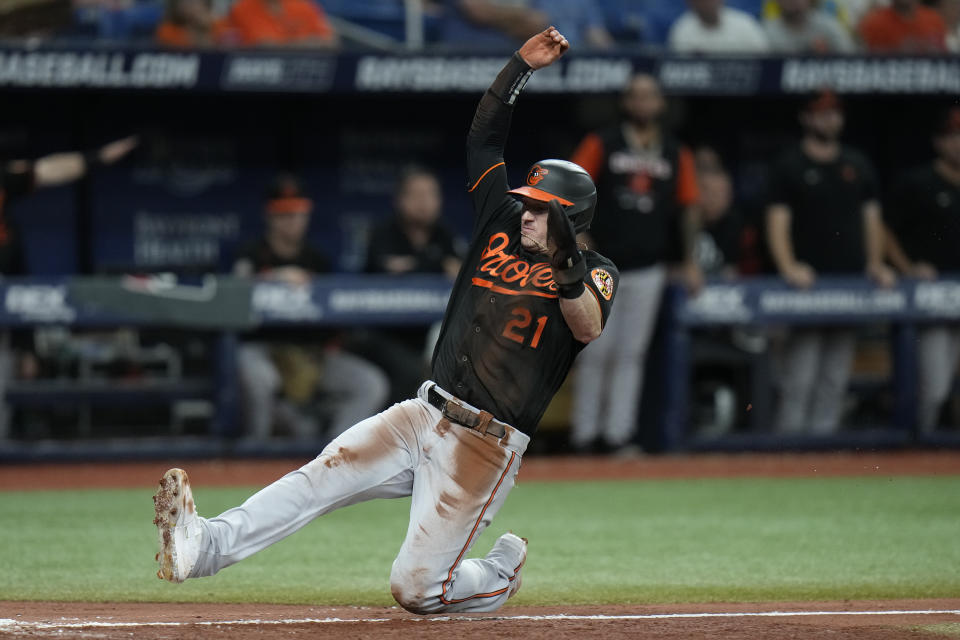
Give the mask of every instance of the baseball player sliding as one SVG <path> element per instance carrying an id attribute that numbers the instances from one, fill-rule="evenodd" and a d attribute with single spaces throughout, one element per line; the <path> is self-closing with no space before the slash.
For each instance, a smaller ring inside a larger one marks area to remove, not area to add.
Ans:
<path id="1" fill-rule="evenodd" d="M 423 383 L 417 395 L 353 426 L 330 443 L 317 458 L 255 494 L 243 504 L 209 520 L 197 516 L 186 471 L 172 468 L 164 475 L 154 499 L 160 549 L 158 577 L 173 582 L 211 575 L 294 533 L 315 518 L 340 507 L 375 498 L 412 497 L 408 530 L 391 572 L 391 591 L 399 604 L 413 613 L 492 612 L 518 591 L 528 543 L 510 532 L 501 536 L 483 559 L 463 559 L 501 507 L 514 483 L 524 451 L 546 407 L 565 378 L 578 351 L 599 335 L 610 310 L 619 277 L 613 264 L 594 252 L 578 250 L 575 235 L 590 225 L 597 194 L 589 175 L 579 166 L 562 160 L 544 160 L 531 167 L 523 186 L 509 191 L 503 155 L 514 103 L 533 71 L 553 63 L 570 47 L 565 37 L 552 27 L 529 39 L 504 67 L 479 103 L 468 137 L 468 189 L 478 216 L 469 252 L 451 294 L 432 364 L 432 379 Z"/>

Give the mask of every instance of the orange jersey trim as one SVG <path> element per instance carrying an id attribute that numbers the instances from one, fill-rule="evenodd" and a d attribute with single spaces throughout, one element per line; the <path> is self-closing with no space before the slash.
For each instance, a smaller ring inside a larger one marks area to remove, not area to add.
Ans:
<path id="1" fill-rule="evenodd" d="M 471 279 L 473 285 L 489 289 L 492 291 L 509 295 L 519 296 L 528 295 L 552 299 L 558 298 L 558 294 L 553 294 L 544 292 L 524 290 L 515 290 L 501 287 L 490 281 L 475 277 Z"/>
<path id="2" fill-rule="evenodd" d="M 677 178 L 677 190 L 676 195 L 677 201 L 680 205 L 687 206 L 691 205 L 697 202 L 700 196 L 696 176 L 695 164 L 693 156 L 690 150 L 684 147 L 680 149 L 678 157 Z"/>
<path id="3" fill-rule="evenodd" d="M 473 186 L 468 189 L 468 193 L 473 192 L 479 185 L 487 175 L 488 173 L 498 167 L 506 165 L 502 160 L 501 162 L 497 163 L 488 168 L 480 177 Z"/>
<path id="4" fill-rule="evenodd" d="M 570 160 L 584 168 L 590 175 L 595 182 L 604 168 L 604 164 L 605 151 L 603 142 L 599 135 L 592 133 L 584 137 L 580 144 L 571 156 Z"/>
<path id="5" fill-rule="evenodd" d="M 453 573 L 456 568 L 461 562 L 468 549 L 473 538 L 487 509 L 491 503 L 509 471 L 516 456 L 516 452 L 511 452 L 511 456 L 507 465 L 481 511 L 463 547 L 455 562 L 449 569 L 447 579 L 442 586 L 442 592 L 439 598 L 443 604 L 453 604 L 480 597 L 491 597 L 499 595 L 507 591 L 509 587 L 504 588 L 493 592 L 482 594 L 477 594 L 465 598 L 454 600 L 447 600 L 445 596 L 448 585 L 453 581 Z"/>

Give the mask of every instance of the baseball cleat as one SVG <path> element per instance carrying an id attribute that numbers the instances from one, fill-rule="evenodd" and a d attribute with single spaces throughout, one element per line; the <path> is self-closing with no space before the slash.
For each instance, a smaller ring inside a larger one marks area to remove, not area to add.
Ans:
<path id="1" fill-rule="evenodd" d="M 512 597 L 520 590 L 522 582 L 522 569 L 525 563 L 527 554 L 528 540 L 527 538 L 520 538 L 523 542 L 523 549 L 519 564 L 515 569 L 514 578 L 508 593 L 508 599 Z"/>
<path id="2" fill-rule="evenodd" d="M 515 535 L 511 531 L 500 537 L 494 545 L 491 551 L 490 555 L 501 555 L 511 558 L 519 558 L 513 570 L 513 575 L 510 579 L 508 598 L 513 597 L 520 589 L 522 580 L 521 576 L 521 572 L 526 560 L 527 552 L 528 540 Z"/>
<path id="3" fill-rule="evenodd" d="M 167 471 L 160 480 L 159 487 L 153 498 L 155 509 L 154 523 L 158 531 L 159 551 L 155 557 L 159 565 L 158 578 L 179 584 L 188 577 L 196 562 L 199 555 L 202 530 L 200 519 L 197 515 L 187 473 L 183 469 L 174 468 Z"/>

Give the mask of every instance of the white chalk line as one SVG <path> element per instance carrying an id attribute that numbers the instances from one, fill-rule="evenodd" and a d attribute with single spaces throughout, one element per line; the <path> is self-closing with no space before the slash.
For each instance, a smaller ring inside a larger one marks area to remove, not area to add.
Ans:
<path id="1" fill-rule="evenodd" d="M 255 619 L 180 622 L 176 621 L 122 622 L 89 621 L 69 622 L 37 622 L 0 619 L 0 630 L 37 630 L 60 629 L 160 627 L 264 625 L 274 625 L 356 623 L 381 623 L 395 621 L 427 623 L 457 621 L 471 622 L 484 621 L 586 621 L 590 620 L 609 621 L 689 619 L 721 618 L 843 616 L 943 615 L 960 615 L 960 610 L 877 610 L 873 611 L 781 611 L 759 612 L 704 612 L 659 614 L 587 615 L 565 614 L 476 617 L 470 616 L 443 616 L 416 618 L 294 618 L 265 620 Z"/>

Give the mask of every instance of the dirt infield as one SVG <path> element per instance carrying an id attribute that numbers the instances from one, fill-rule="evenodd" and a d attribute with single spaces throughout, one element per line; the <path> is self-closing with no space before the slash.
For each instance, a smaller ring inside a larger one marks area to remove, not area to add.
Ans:
<path id="1" fill-rule="evenodd" d="M 617 638 L 736 638 L 751 639 L 812 638 L 884 640 L 898 638 L 960 638 L 960 600 L 935 600 L 589 606 L 539 607 L 506 607 L 494 616 L 413 616 L 398 608 L 201 604 L 0 602 L 0 638 L 171 639 L 206 637 L 236 639 L 309 638 L 521 638 L 559 640 L 590 637 Z M 642 458 L 629 460 L 557 458 L 531 458 L 523 462 L 519 481 L 733 477 L 783 477 L 937 475 L 960 475 L 960 452 L 913 451 L 909 452 L 746 455 L 708 455 Z M 304 463 L 306 459 L 258 461 L 177 461 L 110 464 L 15 465 L 0 467 L 0 490 L 152 487 L 170 465 L 187 468 L 195 486 L 264 485 Z"/>
<path id="2" fill-rule="evenodd" d="M 960 451 L 909 451 L 900 452 L 757 454 L 717 454 L 647 457 L 628 459 L 545 457 L 524 459 L 519 476 L 519 482 L 533 481 L 731 477 L 793 477 L 931 475 L 960 475 Z M 180 466 L 188 470 L 194 486 L 236 486 L 265 485 L 307 462 L 308 458 L 277 460 L 241 460 L 219 461 L 172 460 L 158 462 L 13 465 L 0 466 L 0 490 L 139 487 L 154 486 L 164 471 L 171 466 Z"/>
<path id="3" fill-rule="evenodd" d="M 514 638 L 558 640 L 589 637 L 649 639 L 724 638 L 763 639 L 824 638 L 849 640 L 952 637 L 936 630 L 960 625 L 960 600 L 913 600 L 909 601 L 680 605 L 652 605 L 585 607 L 505 607 L 497 615 L 413 616 L 397 608 L 366 608 L 252 605 L 39 603 L 0 603 L 0 637 L 18 638 L 187 639 L 202 637 L 238 639 L 303 637 L 316 638 Z"/>

